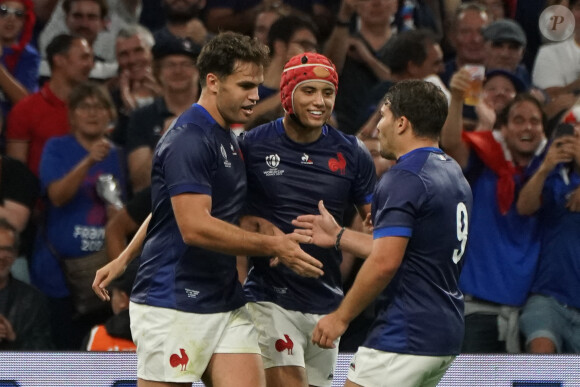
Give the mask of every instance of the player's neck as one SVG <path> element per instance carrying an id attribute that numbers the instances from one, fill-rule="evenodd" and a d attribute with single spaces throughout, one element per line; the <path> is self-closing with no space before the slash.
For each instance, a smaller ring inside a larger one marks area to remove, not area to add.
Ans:
<path id="1" fill-rule="evenodd" d="M 431 139 L 414 137 L 412 140 L 400 145 L 399 149 L 395 151 L 396 158 L 398 159 L 402 156 L 414 150 L 422 148 L 438 148 L 439 146 L 438 142 Z"/>
<path id="2" fill-rule="evenodd" d="M 284 116 L 283 123 L 286 135 L 293 141 L 297 143 L 311 143 L 317 140 L 321 136 L 322 132 L 322 127 L 316 128 L 306 127 L 300 124 L 293 119 L 286 115 Z"/>

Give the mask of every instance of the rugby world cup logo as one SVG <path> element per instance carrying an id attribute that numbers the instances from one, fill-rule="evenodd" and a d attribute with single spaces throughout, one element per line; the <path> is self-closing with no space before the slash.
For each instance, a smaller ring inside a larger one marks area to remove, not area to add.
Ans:
<path id="1" fill-rule="evenodd" d="M 266 162 L 269 167 L 273 169 L 278 167 L 278 166 L 280 162 L 280 158 L 277 154 L 273 154 L 265 157 Z"/>

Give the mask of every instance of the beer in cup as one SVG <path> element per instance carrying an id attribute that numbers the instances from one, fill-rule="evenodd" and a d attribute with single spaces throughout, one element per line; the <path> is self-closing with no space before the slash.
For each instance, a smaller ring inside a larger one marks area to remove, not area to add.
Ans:
<path id="1" fill-rule="evenodd" d="M 482 92 L 482 88 L 485 75 L 485 67 L 481 65 L 468 64 L 463 67 L 467 69 L 471 76 L 471 82 L 469 88 L 466 90 L 464 98 L 464 105 L 476 106 L 479 102 Z"/>

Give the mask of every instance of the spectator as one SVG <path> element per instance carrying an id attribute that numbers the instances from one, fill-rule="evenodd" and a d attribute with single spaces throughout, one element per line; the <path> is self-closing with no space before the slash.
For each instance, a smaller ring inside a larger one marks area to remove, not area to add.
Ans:
<path id="1" fill-rule="evenodd" d="M 450 81 L 453 74 L 466 64 L 484 64 L 485 58 L 485 50 L 482 29 L 489 24 L 490 19 L 485 7 L 477 3 L 468 2 L 458 7 L 452 25 L 449 38 L 455 49 L 455 58 L 448 60 L 445 64 L 445 69 L 441 77 L 444 83 L 449 87 Z"/>
<path id="2" fill-rule="evenodd" d="M 7 155 L 25 163 L 34 174 L 38 175 L 41 155 L 46 141 L 52 137 L 68 134 L 70 129 L 66 101 L 73 87 L 86 80 L 93 66 L 93 59 L 92 50 L 86 39 L 67 35 L 59 35 L 47 46 L 47 58 L 52 74 L 50 80 L 37 92 L 25 98 L 14 106 L 8 118 L 6 135 L 7 141 Z"/>
<path id="3" fill-rule="evenodd" d="M 389 67 L 391 74 L 390 79 L 382 81 L 371 88 L 363 98 L 366 98 L 365 108 L 360 112 L 355 126 L 360 128 L 375 113 L 374 119 L 378 120 L 379 111 L 382 100 L 389 88 L 395 83 L 404 80 L 434 78 L 439 86 L 448 94 L 448 92 L 437 75 L 443 71 L 443 55 L 440 46 L 432 37 L 431 31 L 423 30 L 410 30 L 399 33 L 388 41 L 385 53 L 385 64 Z M 377 129 L 373 128 L 373 133 Z"/>
<path id="4" fill-rule="evenodd" d="M 34 7 L 31 0 L 1 0 L 0 5 L 0 53 L 1 57 L 0 66 L 0 102 L 3 116 L 7 115 L 13 105 L 29 94 L 38 91 L 38 74 L 40 59 L 38 52 L 30 43 L 35 20 Z"/>
<path id="5" fill-rule="evenodd" d="M 523 309 L 520 321 L 521 330 L 526 338 L 527 351 L 533 353 L 580 353 L 580 340 L 578 328 L 578 322 L 580 318 L 580 303 L 577 296 L 580 291 L 580 243 L 577 232 L 580 219 L 580 177 L 578 173 L 580 164 L 580 143 L 578 127 L 573 113 L 571 121 L 576 125 L 575 131 L 565 132 L 558 131 L 562 126 L 556 128 L 555 136 L 542 163 L 536 172 L 522 189 L 517 204 L 518 212 L 523 215 L 538 215 L 541 232 L 541 245 L 538 268 L 530 291 L 530 295 Z"/>
<path id="6" fill-rule="evenodd" d="M 486 70 L 502 69 L 513 73 L 521 79 L 525 84 L 528 89 L 531 85 L 531 80 L 529 72 L 521 62 L 523 57 L 527 41 L 525 33 L 517 22 L 509 19 L 503 19 L 498 21 L 493 22 L 483 29 L 483 36 L 485 40 L 485 62 Z"/>
<path id="7" fill-rule="evenodd" d="M 39 196 L 39 183 L 37 178 L 24 164 L 19 161 L 6 156 L 0 155 L 0 218 L 6 219 L 16 230 L 19 235 L 19 240 L 25 240 L 20 245 L 20 251 L 17 252 L 17 257 L 15 261 L 12 265 L 12 274 L 18 279 L 26 283 L 30 283 L 27 258 L 31 252 L 33 228 L 29 222 L 34 207 Z"/>
<path id="8" fill-rule="evenodd" d="M 10 270 L 17 255 L 19 242 L 18 231 L 4 218 L 0 218 L 0 350 L 20 350 L 24 351 L 47 350 L 52 349 L 49 326 L 50 322 L 48 306 L 45 298 L 40 292 L 29 285 L 10 276 Z"/>
<path id="9" fill-rule="evenodd" d="M 109 287 L 109 291 L 111 295 L 111 307 L 114 314 L 103 324 L 99 324 L 92 328 L 82 348 L 88 351 L 136 351 L 136 346 L 133 342 L 130 329 L 130 322 L 129 307 L 130 297 L 138 266 L 137 262 L 132 262 L 121 276 L 110 283 Z"/>
<path id="10" fill-rule="evenodd" d="M 519 216 L 514 205 L 520 189 L 534 171 L 537 164 L 536 156 L 542 152 L 546 143 L 544 128 L 546 119 L 540 103 L 529 94 L 520 94 L 506 106 L 498 118 L 499 130 L 461 133 L 461 110 L 465 91 L 469 87 L 470 77 L 466 71 L 460 71 L 452 78 L 451 85 L 452 98 L 448 117 L 442 133 L 441 144 L 448 153 L 458 161 L 472 188 L 474 199 L 474 205 L 468 244 L 465 254 L 465 264 L 460 279 L 460 287 L 466 296 L 465 311 L 466 332 L 462 352 L 519 352 L 518 309 L 524 304 L 535 272 L 539 247 L 536 217 Z"/>
<path id="11" fill-rule="evenodd" d="M 119 29 L 126 24 L 119 19 L 117 24 L 107 23 L 109 12 L 107 0 L 62 0 L 62 7 L 65 16 L 59 20 L 54 17 L 44 30 L 40 37 L 40 46 L 42 53 L 46 53 L 47 44 L 58 34 L 65 33 L 83 37 L 93 49 L 95 59 L 95 63 L 90 75 L 91 79 L 102 81 L 109 79 L 115 76 L 117 69 L 117 65 L 115 61 L 115 53 L 114 42 Z M 41 64 L 40 73 L 41 77 L 49 77 L 51 70 L 44 59 Z"/>
<path id="12" fill-rule="evenodd" d="M 118 146 L 126 146 L 127 128 L 130 114 L 136 109 L 153 103 L 155 97 L 161 93 L 161 88 L 153 72 L 153 60 L 152 49 L 154 42 L 151 32 L 141 25 L 131 25 L 120 30 L 116 42 L 116 54 L 118 65 L 118 82 L 109 85 L 112 89 L 111 94 L 117 110 L 118 117 L 115 129 L 110 137 Z"/>
<path id="13" fill-rule="evenodd" d="M 318 52 L 317 28 L 310 18 L 291 14 L 291 15 L 281 17 L 273 23 L 268 34 L 268 44 L 270 56 L 270 62 L 264 72 L 264 81 L 259 87 L 260 100 L 254 110 L 254 115 L 245 125 L 246 129 L 250 129 L 260 123 L 268 122 L 284 115 L 280 100 L 279 91 L 283 68 L 290 58 L 300 53 L 311 52 Z"/>
<path id="14" fill-rule="evenodd" d="M 256 16 L 254 23 L 253 38 L 254 36 L 257 40 L 266 45 L 268 44 L 268 36 L 271 26 L 279 17 L 283 16 L 287 16 L 290 12 L 288 8 L 280 5 L 276 3 L 270 6 L 262 7 L 258 14 Z"/>
<path id="15" fill-rule="evenodd" d="M 256 17 L 263 8 L 272 2 L 267 0 L 213 0 L 207 3 L 205 14 L 206 25 L 211 32 L 216 33 L 219 31 L 229 30 L 251 35 Z M 334 22 L 332 1 L 328 0 L 283 0 L 276 3 L 289 9 L 293 13 L 298 13 L 312 18 L 321 32 L 321 39 L 325 39 L 328 35 L 332 27 L 333 20 Z"/>
<path id="16" fill-rule="evenodd" d="M 197 44 L 201 46 L 207 42 L 212 36 L 208 31 L 199 16 L 206 4 L 206 0 L 162 0 L 162 5 L 165 16 L 166 23 L 164 27 L 154 32 L 155 41 L 164 41 L 173 37 L 186 38 L 190 39 Z"/>
<path id="17" fill-rule="evenodd" d="M 383 1 L 372 0 L 361 2 L 357 0 L 343 0 L 338 15 L 338 20 L 326 45 L 324 52 L 335 64 L 340 75 L 341 93 L 337 94 L 336 107 L 336 115 L 339 130 L 350 134 L 358 132 L 356 119 L 364 107 L 365 96 L 360 93 L 368 90 L 378 82 L 390 78 L 389 68 L 383 63 L 387 43 L 391 36 L 390 22 L 397 9 L 397 2 L 393 0 Z M 351 35 L 349 31 L 350 19 L 357 13 L 360 28 Z"/>
<path id="18" fill-rule="evenodd" d="M 128 127 L 126 148 L 128 160 L 129 175 L 133 192 L 140 191 L 151 184 L 151 173 L 153 152 L 159 139 L 174 119 L 194 104 L 199 99 L 199 72 L 196 65 L 196 60 L 201 48 L 190 40 L 169 36 L 164 40 L 158 41 L 153 48 L 154 64 L 154 73 L 158 80 L 161 87 L 161 95 L 151 104 L 137 110 L 131 114 Z"/>
<path id="19" fill-rule="evenodd" d="M 532 75 L 533 83 L 539 87 L 544 89 L 550 96 L 555 97 L 564 95 L 570 93 L 579 94 L 580 88 L 580 0 L 569 0 L 569 9 L 573 12 L 575 23 L 575 27 L 573 36 L 565 41 L 544 45 L 539 50 L 535 62 Z M 571 108 L 571 104 L 567 107 Z"/>
<path id="20" fill-rule="evenodd" d="M 475 108 L 477 118 L 477 122 L 469 122 L 464 116 L 464 131 L 468 125 L 472 126 L 468 130 L 485 130 L 498 129 L 497 125 L 497 117 L 501 112 L 515 97 L 519 93 L 525 92 L 527 88 L 524 82 L 517 76 L 511 72 L 498 69 L 489 71 L 485 75 L 480 101 Z"/>
<path id="21" fill-rule="evenodd" d="M 491 21 L 497 21 L 511 16 L 511 10 L 509 4 L 510 0 L 475 0 L 479 3 L 486 7 L 489 16 Z"/>
<path id="22" fill-rule="evenodd" d="M 88 316 L 84 318 L 76 318 L 71 299 L 71 295 L 61 268 L 61 260 L 80 258 L 104 249 L 104 229 L 108 215 L 105 203 L 96 194 L 96 183 L 101 174 L 111 174 L 123 184 L 120 160 L 117 150 L 105 137 L 108 126 L 115 116 L 114 107 L 107 92 L 93 83 L 84 83 L 79 85 L 71 92 L 68 103 L 72 134 L 49 140 L 43 152 L 40 173 L 41 182 L 47 198 L 45 221 L 38 235 L 31 264 L 31 273 L 32 283 L 48 296 L 51 303 L 53 337 L 58 349 L 80 349 L 82 339 L 88 331 L 103 316 Z"/>

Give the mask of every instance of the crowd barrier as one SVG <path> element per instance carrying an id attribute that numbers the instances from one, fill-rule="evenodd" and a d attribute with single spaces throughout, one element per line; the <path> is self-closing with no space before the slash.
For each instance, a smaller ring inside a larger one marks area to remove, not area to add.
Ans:
<path id="1" fill-rule="evenodd" d="M 131 387 L 136 386 L 136 357 L 135 353 L 110 352 L 0 352 L 0 387 Z M 460 387 L 481 386 L 540 387 L 557 387 L 580 386 L 580 355 L 525 355 L 460 355 L 454 362 L 438 386 L 455 386 Z M 352 353 L 340 353 L 332 386 L 342 386 L 346 377 Z M 193 386 L 203 386 L 197 383 Z"/>

